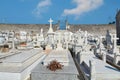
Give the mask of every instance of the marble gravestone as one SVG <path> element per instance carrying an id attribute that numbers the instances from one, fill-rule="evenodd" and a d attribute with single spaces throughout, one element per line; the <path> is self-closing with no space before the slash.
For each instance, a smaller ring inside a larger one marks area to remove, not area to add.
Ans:
<path id="1" fill-rule="evenodd" d="M 78 72 L 74 62 L 71 55 L 69 51 L 64 50 L 60 50 L 62 51 L 62 55 L 59 51 L 55 51 L 48 55 L 45 59 L 46 60 L 42 60 L 44 61 L 42 62 L 46 64 L 42 65 L 40 62 L 40 64 L 36 66 L 37 67 L 33 69 L 31 75 L 31 80 L 79 80 L 77 76 L 78 76 Z M 45 63 L 48 63 L 53 59 L 53 60 L 55 59 L 59 62 L 64 65 L 62 69 L 60 70 L 52 71 L 46 68 L 46 66 L 47 64 Z"/>
<path id="2" fill-rule="evenodd" d="M 2 63 L 0 63 L 0 80 L 26 80 L 29 76 L 31 72 L 32 69 L 40 62 L 41 62 L 42 59 L 46 56 L 42 51 L 42 50 L 31 49 L 31 50 L 18 51 L 14 53 L 8 53 L 12 55 L 4 55 L 0 57 L 0 61 L 2 61 Z"/>
<path id="3" fill-rule="evenodd" d="M 62 65 L 67 66 L 69 65 L 69 56 L 70 56 L 67 52 L 67 50 L 63 50 L 57 51 L 59 50 L 55 50 L 51 51 L 47 57 L 43 60 L 43 62 L 45 66 L 49 64 L 52 60 L 56 60 L 62 64 Z"/>

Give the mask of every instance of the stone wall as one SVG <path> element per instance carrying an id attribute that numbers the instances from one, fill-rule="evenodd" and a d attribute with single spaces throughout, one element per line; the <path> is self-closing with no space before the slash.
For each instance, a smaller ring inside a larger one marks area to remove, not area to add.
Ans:
<path id="1" fill-rule="evenodd" d="M 107 30 L 108 30 L 112 33 L 116 33 L 116 25 L 114 24 L 100 24 L 96 25 L 98 24 L 94 24 L 86 25 L 87 24 L 82 25 L 76 24 L 77 25 L 73 24 L 70 24 L 70 29 L 67 29 L 73 32 L 78 30 L 81 29 L 83 31 L 87 31 L 92 34 L 101 35 L 105 35 Z"/>
<path id="2" fill-rule="evenodd" d="M 0 24 L 0 31 L 9 30 L 15 31 L 19 31 L 23 30 L 28 32 L 31 31 L 36 31 L 37 32 L 41 30 L 41 28 L 45 31 L 43 32 L 47 32 L 49 28 L 49 24 Z M 53 25 L 54 29 L 55 31 L 57 28 L 57 24 Z"/>
<path id="3" fill-rule="evenodd" d="M 84 31 L 86 30 L 87 31 L 90 33 L 100 35 L 105 35 L 106 34 L 106 30 L 108 30 L 113 33 L 116 33 L 116 25 L 114 24 L 109 24 L 111 25 L 105 24 L 98 24 L 100 25 L 94 24 L 95 25 L 91 24 L 86 25 L 88 24 L 69 24 L 70 28 L 67 30 L 74 32 L 79 30 L 80 29 Z M 29 32 L 31 31 L 40 32 L 40 31 L 42 27 L 45 34 L 47 32 L 49 28 L 49 24 L 0 24 L 0 31 L 6 30 L 19 31 L 23 30 Z M 53 24 L 53 28 L 55 32 L 59 27 L 59 25 L 57 24 Z"/>

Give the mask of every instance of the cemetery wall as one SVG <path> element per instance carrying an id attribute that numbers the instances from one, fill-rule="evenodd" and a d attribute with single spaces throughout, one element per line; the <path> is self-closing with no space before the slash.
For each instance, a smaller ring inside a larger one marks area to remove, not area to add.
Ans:
<path id="1" fill-rule="evenodd" d="M 90 33 L 96 34 L 97 35 L 101 35 L 99 34 L 104 35 L 106 34 L 106 30 L 108 30 L 113 33 L 116 33 L 116 25 L 114 24 L 69 24 L 69 27 L 71 27 L 67 30 L 74 32 L 79 30 L 80 29 L 84 31 L 86 30 L 87 31 Z M 49 24 L 0 24 L 0 31 L 6 30 L 21 31 L 21 30 L 28 31 L 28 32 L 31 31 L 39 32 L 41 28 L 43 28 L 43 32 L 46 33 L 47 32 L 49 28 Z M 57 29 L 59 29 L 59 25 L 57 24 L 53 24 L 53 28 L 55 32 Z"/>
<path id="2" fill-rule="evenodd" d="M 72 24 L 71 23 L 70 28 L 69 30 L 73 32 L 78 30 L 81 29 L 83 31 L 88 31 L 90 33 L 98 35 L 105 35 L 107 30 L 108 30 L 112 33 L 116 33 L 116 25 L 114 24 L 82 24 L 84 25 L 80 24 L 78 24 L 74 25 L 76 24 Z"/>

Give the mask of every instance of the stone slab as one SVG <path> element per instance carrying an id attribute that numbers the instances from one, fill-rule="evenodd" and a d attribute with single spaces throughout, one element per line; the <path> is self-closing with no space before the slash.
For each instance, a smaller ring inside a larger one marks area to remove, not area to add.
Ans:
<path id="1" fill-rule="evenodd" d="M 55 71 L 51 71 L 46 68 L 47 67 L 39 63 L 32 71 L 31 76 L 31 80 L 79 80 L 77 76 L 78 76 L 78 72 L 73 60 L 71 55 L 69 51 L 68 50 L 69 58 L 69 65 L 68 66 L 64 66 L 62 70 L 58 70 L 54 72 Z"/>
<path id="2" fill-rule="evenodd" d="M 22 66 L 13 65 L 15 66 L 11 65 L 4 65 L 2 62 L 0 65 L 0 80 L 23 80 L 27 78 L 30 74 L 32 69 L 42 61 L 46 55 L 44 52 L 40 52 L 40 53 L 35 54 L 35 56 L 30 56 L 32 57 L 28 58 L 27 62 L 21 65 Z"/>
<path id="3" fill-rule="evenodd" d="M 23 51 L 19 54 L 14 55 L 9 57 L 2 61 L 5 63 L 21 63 L 25 61 L 29 58 L 30 58 L 35 55 L 39 53 L 38 52 L 41 50 L 30 49 L 32 50 L 25 50 Z"/>
<path id="4" fill-rule="evenodd" d="M 56 51 L 58 50 L 54 50 L 52 51 L 51 51 L 45 59 L 44 61 L 43 59 L 43 62 L 45 66 L 49 64 L 51 61 L 56 60 L 62 64 L 62 65 L 67 66 L 69 65 L 69 59 L 70 55 L 69 52 L 68 54 L 66 50 Z"/>
<path id="5" fill-rule="evenodd" d="M 101 60 L 100 61 L 97 57 L 96 58 L 94 54 L 87 54 L 89 55 L 84 55 L 84 61 L 83 62 L 89 67 L 90 67 L 89 64 L 89 60 L 94 60 L 95 61 L 95 65 L 93 66 L 95 66 L 95 70 L 96 80 L 109 80 L 107 79 L 112 80 L 119 80 L 120 78 L 120 70 L 119 70 L 112 66 L 108 64 Z M 80 66 L 85 67 L 85 65 L 82 65 Z M 84 71 L 86 74 L 90 72 L 86 72 Z M 81 70 L 86 70 L 84 69 L 83 69 Z M 89 70 L 89 69 L 88 68 L 88 70 Z"/>

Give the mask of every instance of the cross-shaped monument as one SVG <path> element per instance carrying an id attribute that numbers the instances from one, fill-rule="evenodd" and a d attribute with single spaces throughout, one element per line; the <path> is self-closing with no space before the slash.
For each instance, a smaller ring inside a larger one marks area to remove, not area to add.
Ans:
<path id="1" fill-rule="evenodd" d="M 53 20 L 50 18 L 48 22 L 50 23 L 50 27 L 48 33 L 53 33 L 52 24 Z"/>
<path id="2" fill-rule="evenodd" d="M 113 34 L 114 38 L 113 36 L 113 44 L 114 42 L 113 47 L 113 53 L 115 53 L 117 49 L 117 48 L 116 45 L 117 47 L 116 40 L 120 39 L 116 37 L 116 34 Z"/>

